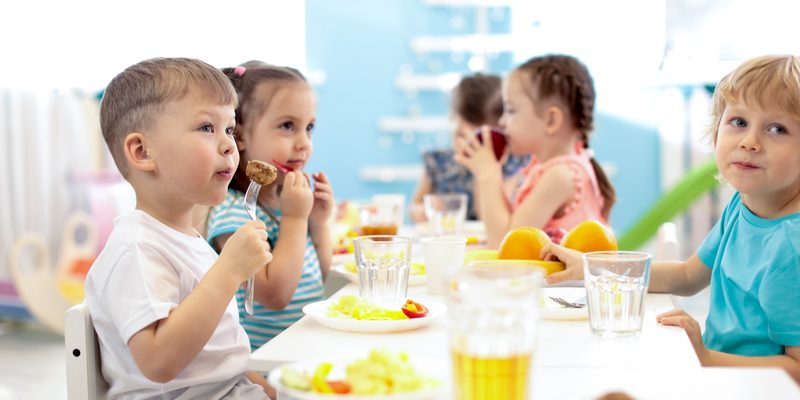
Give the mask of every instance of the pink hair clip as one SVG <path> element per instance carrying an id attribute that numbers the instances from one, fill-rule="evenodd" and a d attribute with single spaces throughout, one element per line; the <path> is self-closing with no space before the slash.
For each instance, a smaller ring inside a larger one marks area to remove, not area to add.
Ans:
<path id="1" fill-rule="evenodd" d="M 242 77 L 245 73 L 246 71 L 246 67 L 242 66 L 236 66 L 238 67 L 234 67 L 233 71 L 234 75 L 238 77 Z"/>

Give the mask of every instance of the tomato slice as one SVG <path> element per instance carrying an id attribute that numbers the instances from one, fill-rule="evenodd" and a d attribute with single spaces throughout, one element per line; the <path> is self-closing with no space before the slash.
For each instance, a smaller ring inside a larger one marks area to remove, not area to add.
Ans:
<path id="1" fill-rule="evenodd" d="M 352 389 L 350 384 L 343 380 L 329 380 L 325 382 L 335 394 L 345 394 L 350 393 Z"/>
<path id="2" fill-rule="evenodd" d="M 400 310 L 409 318 L 419 318 L 423 317 L 427 315 L 429 311 L 425 306 L 412 300 L 408 299 Z"/>

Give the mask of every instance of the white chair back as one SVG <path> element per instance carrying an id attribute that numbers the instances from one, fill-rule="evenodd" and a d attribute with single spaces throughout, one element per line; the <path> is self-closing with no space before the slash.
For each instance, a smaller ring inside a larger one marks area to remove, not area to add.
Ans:
<path id="1" fill-rule="evenodd" d="M 101 369 L 99 345 L 92 322 L 88 307 L 84 304 L 79 304 L 67 309 L 65 316 L 65 339 L 67 378 L 68 399 L 73 400 L 81 399 L 94 400 L 105 399 L 109 386 L 103 377 Z"/>

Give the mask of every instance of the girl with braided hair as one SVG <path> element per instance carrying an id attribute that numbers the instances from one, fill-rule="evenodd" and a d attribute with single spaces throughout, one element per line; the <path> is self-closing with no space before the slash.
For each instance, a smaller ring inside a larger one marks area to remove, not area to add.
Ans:
<path id="1" fill-rule="evenodd" d="M 614 188 L 593 156 L 589 146 L 589 135 L 592 130 L 595 95 L 592 79 L 586 67 L 574 57 L 563 55 L 548 55 L 532 58 L 511 72 L 504 82 L 502 92 L 504 108 L 500 123 L 506 132 L 511 153 L 516 155 L 531 154 L 533 159 L 523 171 L 521 181 L 510 204 L 503 195 L 501 169 L 492 152 L 491 134 L 488 127 L 483 127 L 482 142 L 460 137 L 456 144 L 456 161 L 469 169 L 474 175 L 479 212 L 486 228 L 489 245 L 497 247 L 507 231 L 520 226 L 531 226 L 543 229 L 558 243 L 563 233 L 585 220 L 596 220 L 607 225 L 611 208 L 615 200 Z"/>

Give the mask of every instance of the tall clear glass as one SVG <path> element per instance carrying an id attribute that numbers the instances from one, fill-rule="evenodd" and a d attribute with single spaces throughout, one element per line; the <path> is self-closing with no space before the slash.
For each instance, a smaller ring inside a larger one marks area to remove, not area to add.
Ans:
<path id="1" fill-rule="evenodd" d="M 467 205 L 467 196 L 464 194 L 425 194 L 423 198 L 425 213 L 434 234 L 438 236 L 456 235 L 461 233 L 462 227 L 466 219 Z"/>
<path id="2" fill-rule="evenodd" d="M 475 262 L 456 272 L 451 281 L 449 292 L 448 314 L 450 318 L 450 345 L 454 377 L 456 400 L 523 400 L 528 398 L 530 377 L 539 316 L 540 300 L 540 289 L 544 275 L 544 270 L 528 266 L 505 263 L 501 265 L 487 261 Z"/>
<path id="3" fill-rule="evenodd" d="M 652 255 L 648 253 L 623 251 L 603 251 L 583 254 L 584 264 L 584 276 L 589 314 L 590 327 L 593 333 L 604 337 L 633 336 L 638 335 L 641 331 L 643 319 L 645 296 L 648 288 Z"/>
<path id="4" fill-rule="evenodd" d="M 392 302 L 405 299 L 407 294 L 408 280 L 411 256 L 411 239 L 407 237 L 388 235 L 357 236 L 353 241 L 355 257 L 359 279 L 359 293 L 361 297 L 367 298 L 384 302 Z"/>

